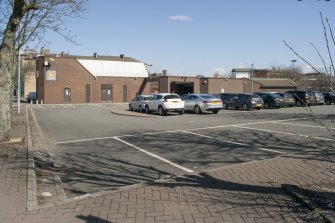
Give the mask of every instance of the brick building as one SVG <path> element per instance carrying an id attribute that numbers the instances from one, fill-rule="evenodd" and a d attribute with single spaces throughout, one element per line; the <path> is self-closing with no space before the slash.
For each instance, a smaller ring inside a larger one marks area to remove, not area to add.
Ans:
<path id="1" fill-rule="evenodd" d="M 37 71 L 36 76 L 37 96 L 39 101 L 47 104 L 64 103 L 87 103 L 110 102 L 124 102 L 128 101 L 141 91 L 141 93 L 150 93 L 150 85 L 147 84 L 148 73 L 144 63 L 129 57 L 125 57 L 121 54 L 119 57 L 111 56 L 99 56 L 96 54 L 90 57 L 63 55 L 48 54 L 43 56 L 39 56 L 36 62 Z"/>
<path id="2" fill-rule="evenodd" d="M 49 104 L 76 103 L 124 102 L 128 102 L 139 94 L 147 94 L 161 92 L 167 92 L 180 94 L 193 93 L 214 93 L 229 92 L 284 91 L 296 89 L 296 84 L 289 79 L 275 79 L 225 78 L 178 76 L 169 76 L 166 71 L 161 75 L 148 75 L 146 64 L 133 58 L 122 55 L 118 56 L 100 56 L 96 54 L 93 56 L 80 56 L 49 54 L 36 57 L 36 91 L 39 102 Z"/>

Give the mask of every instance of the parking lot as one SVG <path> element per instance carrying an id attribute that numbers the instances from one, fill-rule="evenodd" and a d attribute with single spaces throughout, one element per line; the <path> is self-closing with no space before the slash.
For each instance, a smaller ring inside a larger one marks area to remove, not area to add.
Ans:
<path id="1" fill-rule="evenodd" d="M 49 151 L 53 157 L 65 191 L 68 197 L 73 197 L 105 190 L 113 190 L 139 183 L 145 183 L 153 180 L 213 169 L 255 160 L 267 159 L 285 154 L 303 152 L 334 144 L 334 136 L 329 132 L 329 128 L 335 130 L 335 106 L 312 106 L 313 116 L 308 109 L 298 107 L 290 108 L 243 111 L 239 110 L 223 110 L 216 114 L 207 113 L 203 114 L 186 113 L 181 116 L 172 113 L 163 117 L 153 114 L 146 116 L 124 116 L 111 113 L 115 109 L 123 110 L 127 109 L 127 104 L 84 104 L 82 105 L 33 105 L 32 110 L 48 144 Z"/>

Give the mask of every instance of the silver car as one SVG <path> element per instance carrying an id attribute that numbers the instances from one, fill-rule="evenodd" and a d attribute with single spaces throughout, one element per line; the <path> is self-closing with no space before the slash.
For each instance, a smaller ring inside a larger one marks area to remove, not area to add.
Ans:
<path id="1" fill-rule="evenodd" d="M 222 100 L 218 98 L 211 95 L 205 94 L 188 94 L 184 99 L 185 112 L 186 111 L 193 111 L 198 114 L 202 113 L 204 111 L 211 111 L 214 113 L 218 113 L 220 109 L 221 110 L 223 109 Z"/>
<path id="2" fill-rule="evenodd" d="M 129 110 L 133 111 L 134 110 L 138 110 L 139 112 L 143 112 L 145 111 L 145 107 L 149 100 L 151 100 L 153 96 L 151 95 L 138 95 L 138 96 L 133 99 L 133 100 L 129 102 Z"/>

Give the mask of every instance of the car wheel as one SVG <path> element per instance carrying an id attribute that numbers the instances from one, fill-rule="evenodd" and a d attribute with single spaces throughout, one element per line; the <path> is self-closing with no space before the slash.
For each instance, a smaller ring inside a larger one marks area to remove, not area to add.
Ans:
<path id="1" fill-rule="evenodd" d="M 158 113 L 160 116 L 164 116 L 166 113 L 163 108 L 163 107 L 160 106 L 158 109 Z"/>
<path id="2" fill-rule="evenodd" d="M 212 112 L 215 114 L 216 114 L 220 111 L 218 110 L 213 110 Z"/>
<path id="3" fill-rule="evenodd" d="M 226 109 L 227 111 L 228 107 L 226 103 L 225 103 L 223 103 L 223 109 Z"/>
<path id="4" fill-rule="evenodd" d="M 262 108 L 258 107 L 255 109 L 259 110 Z"/>
<path id="5" fill-rule="evenodd" d="M 184 110 L 180 110 L 182 111 L 178 111 L 179 116 L 180 115 L 183 115 L 184 114 Z"/>
<path id="6" fill-rule="evenodd" d="M 198 114 L 202 113 L 202 112 L 199 106 L 197 104 L 194 108 L 195 113 Z"/>
<path id="7" fill-rule="evenodd" d="M 141 112 L 142 114 L 143 110 L 142 106 L 139 106 L 139 112 Z"/>
<path id="8" fill-rule="evenodd" d="M 329 100 L 327 100 L 325 101 L 326 105 L 330 105 L 331 103 L 331 101 Z"/>
<path id="9" fill-rule="evenodd" d="M 132 111 L 133 111 L 133 109 L 131 105 L 129 103 L 129 110 Z"/>
<path id="10" fill-rule="evenodd" d="M 147 105 L 145 108 L 145 113 L 148 114 L 150 113 L 149 107 Z"/>
<path id="11" fill-rule="evenodd" d="M 264 103 L 264 108 L 269 109 L 270 107 L 268 103 Z"/>
<path id="12" fill-rule="evenodd" d="M 302 102 L 301 101 L 297 101 L 296 104 L 298 106 L 302 106 Z"/>
<path id="13" fill-rule="evenodd" d="M 244 111 L 249 110 L 249 106 L 247 104 L 243 104 L 242 108 L 243 108 Z"/>

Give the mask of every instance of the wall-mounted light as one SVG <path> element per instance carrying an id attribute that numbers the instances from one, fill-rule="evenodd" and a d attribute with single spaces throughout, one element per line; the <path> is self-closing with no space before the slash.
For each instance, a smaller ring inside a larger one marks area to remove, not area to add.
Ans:
<path id="1" fill-rule="evenodd" d="M 207 84 L 207 81 L 205 80 L 204 79 L 203 84 Z"/>
<path id="2" fill-rule="evenodd" d="M 133 79 L 137 80 L 139 78 L 136 77 Z"/>

